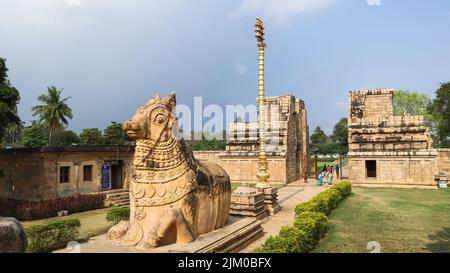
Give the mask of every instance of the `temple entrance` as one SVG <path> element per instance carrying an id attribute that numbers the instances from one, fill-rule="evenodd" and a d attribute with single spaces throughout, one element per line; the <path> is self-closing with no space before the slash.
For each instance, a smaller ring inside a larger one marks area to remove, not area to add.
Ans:
<path id="1" fill-rule="evenodd" d="M 105 161 L 102 166 L 101 171 L 101 182 L 102 190 L 121 189 L 123 188 L 122 178 L 123 162 L 119 160 L 112 160 L 110 161 Z"/>

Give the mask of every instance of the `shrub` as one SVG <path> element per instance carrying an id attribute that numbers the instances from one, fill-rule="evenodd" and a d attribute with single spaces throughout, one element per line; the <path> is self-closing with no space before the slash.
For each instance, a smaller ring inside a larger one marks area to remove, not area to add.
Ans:
<path id="1" fill-rule="evenodd" d="M 352 190 L 352 186 L 351 182 L 342 182 L 333 186 L 332 189 L 334 189 L 340 191 L 344 198 L 351 194 Z"/>
<path id="2" fill-rule="evenodd" d="M 28 249 L 31 252 L 47 252 L 61 248 L 65 247 L 67 243 L 74 240 L 78 237 L 79 233 L 78 229 L 81 225 L 79 220 L 75 218 L 69 219 L 56 221 L 46 224 L 38 225 L 34 225 L 30 227 L 25 229 L 26 234 L 29 242 Z"/>
<path id="3" fill-rule="evenodd" d="M 321 193 L 316 196 L 313 200 L 320 203 L 322 207 L 326 208 L 327 206 L 328 210 L 326 214 L 330 214 L 331 210 L 335 209 L 342 200 L 343 196 L 340 191 L 331 188 L 326 191 Z"/>
<path id="4" fill-rule="evenodd" d="M 258 251 L 265 253 L 298 253 L 311 251 L 317 244 L 322 236 L 325 234 L 328 227 L 328 216 L 332 210 L 336 208 L 343 199 L 351 193 L 351 182 L 342 182 L 319 194 L 307 202 L 299 204 L 295 207 L 295 219 L 293 227 L 283 227 L 280 231 L 278 236 L 270 236 Z"/>
<path id="5" fill-rule="evenodd" d="M 294 223 L 294 227 L 304 231 L 312 237 L 316 241 L 320 240 L 320 238 L 324 235 L 326 231 L 328 226 L 327 227 L 328 218 L 325 214 L 318 212 L 303 212 L 295 219 Z"/>
<path id="6" fill-rule="evenodd" d="M 115 208 L 111 208 L 108 212 L 106 218 L 107 221 L 113 223 L 114 225 L 119 223 L 120 221 L 124 221 L 129 220 L 130 212 L 130 208 L 126 207 L 113 207 Z"/>
<path id="7" fill-rule="evenodd" d="M 310 211 L 313 212 L 319 212 L 324 214 L 329 215 L 333 209 L 335 209 L 344 198 L 350 194 L 352 189 L 351 186 L 351 182 L 342 182 L 335 185 L 329 189 L 319 194 L 315 197 L 310 200 L 310 201 L 300 204 L 295 207 L 295 212 L 297 216 L 304 212 Z"/>
<path id="8" fill-rule="evenodd" d="M 274 236 L 269 237 L 263 245 L 260 251 L 264 253 L 302 253 L 309 252 L 314 246 L 314 239 L 308 234 L 306 232 L 295 227 L 286 226 L 281 229 L 278 236 L 272 237 Z"/>
<path id="9" fill-rule="evenodd" d="M 296 215 L 300 215 L 301 213 L 310 211 L 311 212 L 319 212 L 328 215 L 330 211 L 330 207 L 328 203 L 328 200 L 324 200 L 326 199 L 322 197 L 319 198 L 315 197 L 309 201 L 298 205 L 295 208 L 295 213 Z"/>
<path id="10" fill-rule="evenodd" d="M 102 208 L 104 207 L 105 194 L 90 194 L 88 195 L 80 195 L 43 201 L 28 201 L 9 199 L 4 199 L 0 200 L 0 215 L 5 216 L 13 217 L 19 220 L 31 220 L 48 218 L 57 216 L 58 211 L 67 210 L 71 213 L 80 212 Z"/>

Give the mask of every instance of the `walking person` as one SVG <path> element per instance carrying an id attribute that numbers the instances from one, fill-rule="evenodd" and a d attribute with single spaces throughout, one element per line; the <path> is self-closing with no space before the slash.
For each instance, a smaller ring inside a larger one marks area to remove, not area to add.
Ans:
<path id="1" fill-rule="evenodd" d="M 328 171 L 325 171 L 323 174 L 324 184 L 327 185 L 328 183 Z"/>

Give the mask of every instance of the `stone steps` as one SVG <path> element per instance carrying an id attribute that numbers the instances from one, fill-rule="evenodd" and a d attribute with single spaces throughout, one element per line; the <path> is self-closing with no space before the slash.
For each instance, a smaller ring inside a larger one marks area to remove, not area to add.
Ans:
<path id="1" fill-rule="evenodd" d="M 251 243 L 259 238 L 263 235 L 263 230 L 260 220 L 248 219 L 243 218 L 243 219 L 223 229 L 229 231 L 224 233 L 222 232 L 222 236 L 218 236 L 215 241 L 205 245 L 195 250 L 194 253 L 236 253 Z M 213 231 L 211 235 L 218 231 Z"/>
<path id="2" fill-rule="evenodd" d="M 116 190 L 112 190 L 105 192 L 105 204 L 106 206 L 125 207 L 130 205 L 129 192 L 127 189 L 118 189 Z"/>

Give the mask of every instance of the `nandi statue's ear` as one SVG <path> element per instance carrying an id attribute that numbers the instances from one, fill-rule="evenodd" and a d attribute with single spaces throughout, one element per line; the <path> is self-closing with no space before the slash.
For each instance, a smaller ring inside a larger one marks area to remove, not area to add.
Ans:
<path id="1" fill-rule="evenodd" d="M 168 108 L 171 111 L 175 108 L 176 104 L 176 93 L 174 92 L 172 92 L 166 96 L 162 99 L 162 104 Z"/>

